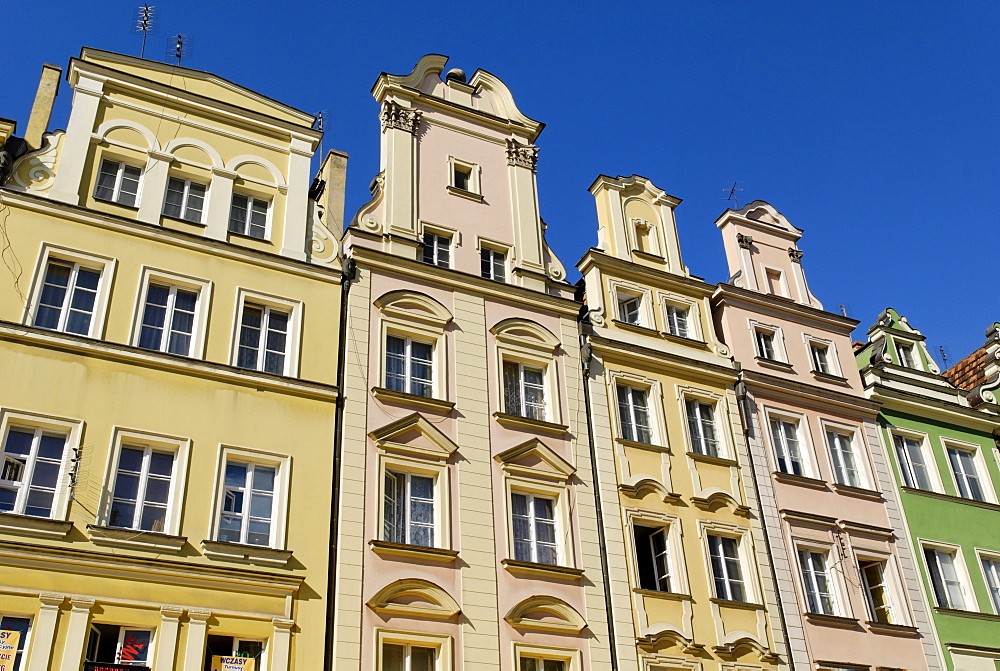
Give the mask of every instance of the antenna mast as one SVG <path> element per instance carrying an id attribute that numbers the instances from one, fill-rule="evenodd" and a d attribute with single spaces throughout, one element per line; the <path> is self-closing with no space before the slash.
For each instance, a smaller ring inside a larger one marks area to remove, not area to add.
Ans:
<path id="1" fill-rule="evenodd" d="M 739 209 L 740 207 L 737 195 L 735 194 L 744 190 L 736 185 L 744 182 L 740 181 L 733 181 L 731 186 L 723 188 L 723 191 L 728 194 L 725 198 L 718 198 L 721 200 L 732 201 L 735 205 L 735 209 Z"/>
<path id="2" fill-rule="evenodd" d="M 142 32 L 142 44 L 140 54 L 140 58 L 144 58 L 144 52 L 148 35 L 152 31 L 154 24 L 154 20 L 155 6 L 145 4 L 138 7 L 135 28 L 135 32 Z"/>
<path id="3" fill-rule="evenodd" d="M 190 35 L 177 34 L 171 37 L 171 41 L 168 45 L 168 57 L 172 57 L 177 59 L 177 65 L 180 66 L 182 59 L 191 58 L 193 45 Z"/>

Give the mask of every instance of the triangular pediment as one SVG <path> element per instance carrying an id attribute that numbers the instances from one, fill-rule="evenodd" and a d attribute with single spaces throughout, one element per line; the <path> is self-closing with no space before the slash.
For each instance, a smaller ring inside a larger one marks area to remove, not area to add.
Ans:
<path id="1" fill-rule="evenodd" d="M 509 472 L 516 472 L 525 475 L 557 480 L 566 480 L 575 473 L 576 468 L 540 440 L 534 439 L 496 455 L 495 459 L 502 464 L 504 469 Z"/>
<path id="2" fill-rule="evenodd" d="M 408 416 L 370 432 L 369 435 L 381 450 L 398 452 L 441 460 L 447 460 L 458 448 L 456 443 L 418 413 L 414 413 Z"/>

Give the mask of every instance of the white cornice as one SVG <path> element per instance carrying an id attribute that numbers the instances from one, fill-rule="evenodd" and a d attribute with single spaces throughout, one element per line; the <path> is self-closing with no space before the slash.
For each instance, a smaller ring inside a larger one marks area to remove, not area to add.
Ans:
<path id="1" fill-rule="evenodd" d="M 711 296 L 716 287 L 702 280 L 689 276 L 666 272 L 658 269 L 623 260 L 608 254 L 602 250 L 590 248 L 576 265 L 584 277 L 592 267 L 596 267 L 606 274 L 609 269 L 613 269 L 619 273 L 612 276 L 624 279 L 632 279 L 641 284 L 654 288 L 665 288 L 675 290 L 679 287 L 684 287 L 690 290 L 690 297 L 703 298 Z"/>
<path id="2" fill-rule="evenodd" d="M 849 336 L 860 322 L 856 320 L 769 294 L 764 294 L 734 286 L 730 284 L 721 283 L 716 288 L 712 298 L 713 307 L 736 307 L 786 318 L 807 325 L 819 325 L 827 330 Z"/>
<path id="3" fill-rule="evenodd" d="M 923 418 L 931 418 L 941 421 L 960 425 L 964 427 L 991 433 L 996 428 L 1000 428 L 1000 417 L 984 413 L 983 411 L 956 405 L 941 400 L 928 398 L 901 390 L 889 388 L 879 384 L 875 384 L 867 390 L 871 399 L 892 410 L 914 414 Z"/>
<path id="4" fill-rule="evenodd" d="M 686 357 L 673 352 L 667 352 L 647 347 L 625 343 L 619 340 L 603 337 L 599 335 L 592 335 L 587 338 L 593 351 L 601 357 L 624 360 L 637 368 L 651 371 L 656 370 L 676 374 L 681 371 L 687 378 L 696 377 L 711 377 L 728 384 L 734 383 L 738 376 L 738 371 L 721 363 L 711 363 L 692 357 Z M 728 363 L 729 359 L 720 360 Z"/>
<path id="5" fill-rule="evenodd" d="M 772 398 L 784 396 L 801 405 L 831 409 L 835 408 L 851 413 L 859 414 L 873 419 L 879 408 L 878 403 L 860 395 L 856 396 L 793 381 L 759 372 L 743 370 L 740 375 L 750 388 L 763 391 Z"/>

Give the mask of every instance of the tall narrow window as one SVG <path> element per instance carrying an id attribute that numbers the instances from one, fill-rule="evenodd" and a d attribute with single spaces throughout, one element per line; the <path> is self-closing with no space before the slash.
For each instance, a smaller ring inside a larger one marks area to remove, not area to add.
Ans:
<path id="1" fill-rule="evenodd" d="M 975 464 L 975 454 L 971 451 L 948 447 L 947 451 L 949 460 L 955 479 L 959 495 L 964 498 L 979 501 L 985 501 L 985 496 Z"/>
<path id="2" fill-rule="evenodd" d="M 147 289 L 138 345 L 142 348 L 186 356 L 190 354 L 198 295 L 196 291 L 192 291 L 162 284 L 150 283 Z"/>
<path id="3" fill-rule="evenodd" d="M 406 644 L 383 643 L 380 666 L 380 671 L 434 671 L 437 652 L 435 648 Z"/>
<path id="4" fill-rule="evenodd" d="M 168 181 L 163 211 L 164 215 L 196 223 L 201 223 L 207 186 L 199 183 L 177 178 L 170 178 Z"/>
<path id="5" fill-rule="evenodd" d="M 133 208 L 136 204 L 140 180 L 142 172 L 141 168 L 129 165 L 122 162 L 104 159 L 101 164 L 95 189 L 94 198 L 109 201 Z"/>
<path id="6" fill-rule="evenodd" d="M 987 586 L 990 594 L 991 601 L 993 605 L 995 613 L 1000 614 L 1000 560 L 994 559 L 983 559 L 982 564 Z"/>
<path id="7" fill-rule="evenodd" d="M 10 631 L 19 633 L 18 641 L 14 653 L 14 663 L 11 671 L 21 671 L 26 668 L 22 663 L 23 656 L 26 646 L 26 640 L 31 627 L 31 622 L 30 618 L 7 616 L 2 616 L 0 619 L 0 631 Z"/>
<path id="8" fill-rule="evenodd" d="M 899 360 L 899 365 L 911 368 L 915 368 L 914 349 L 912 344 L 897 343 L 896 348 Z"/>
<path id="9" fill-rule="evenodd" d="M 386 379 L 386 387 L 391 390 L 429 398 L 433 396 L 433 344 L 390 335 L 386 339 L 386 357 L 385 361 Z"/>
<path id="10" fill-rule="evenodd" d="M 248 302 L 243 305 L 236 365 L 241 368 L 257 370 L 280 375 L 285 374 L 290 313 L 273 308 Z"/>
<path id="11" fill-rule="evenodd" d="M 115 478 L 108 526 L 159 532 L 165 532 L 174 460 L 174 455 L 169 452 L 154 450 L 150 447 L 122 446 L 120 453 Z"/>
<path id="12" fill-rule="evenodd" d="M 449 269 L 450 265 L 451 239 L 447 237 L 433 233 L 425 232 L 423 236 L 423 262 L 432 265 Z"/>
<path id="13" fill-rule="evenodd" d="M 666 592 L 672 592 L 667 536 L 669 529 L 665 527 L 655 528 L 639 526 L 633 528 L 638 569 L 639 586 L 643 589 Z"/>
<path id="14" fill-rule="evenodd" d="M 692 452 L 703 455 L 718 457 L 720 451 L 716 431 L 714 416 L 714 409 L 712 405 L 697 400 L 687 399 L 686 404 L 686 411 Z"/>
<path id="15" fill-rule="evenodd" d="M 554 499 L 528 494 L 512 493 L 511 497 L 514 546 L 515 560 L 544 564 L 557 565 L 558 557 L 555 512 L 555 503 Z"/>
<path id="16" fill-rule="evenodd" d="M 486 279 L 502 282 L 506 280 L 505 254 L 495 250 L 487 248 L 481 248 L 481 276 Z"/>
<path id="17" fill-rule="evenodd" d="M 766 269 L 766 278 L 768 290 L 768 293 L 780 296 L 787 296 L 785 289 L 781 271 L 768 268 L 770 269 Z"/>
<path id="18" fill-rule="evenodd" d="M 90 336 L 91 327 L 101 272 L 95 269 L 83 267 L 79 264 L 65 261 L 50 260 L 47 265 L 39 301 L 33 324 L 37 327 Z"/>
<path id="19" fill-rule="evenodd" d="M 647 391 L 623 385 L 617 385 L 617 394 L 622 435 L 622 439 L 645 443 L 652 443 L 652 435 L 649 417 Z"/>
<path id="20" fill-rule="evenodd" d="M 666 318 L 668 332 L 673 335 L 686 338 L 691 338 L 688 323 L 688 317 L 689 313 L 688 309 L 672 305 L 666 305 Z"/>
<path id="21" fill-rule="evenodd" d="M 63 461 L 67 436 L 47 432 L 40 428 L 12 428 L 8 429 L 4 442 L 0 465 L 0 511 L 47 518 L 51 516 Z"/>
<path id="22" fill-rule="evenodd" d="M 635 325 L 641 325 L 641 314 L 642 300 L 640 296 L 626 295 L 619 296 L 618 304 L 619 318 L 624 323 Z"/>
<path id="23" fill-rule="evenodd" d="M 385 541 L 429 547 L 434 547 L 435 516 L 434 511 L 434 478 L 402 472 L 386 471 L 384 479 L 383 537 Z"/>
<path id="24" fill-rule="evenodd" d="M 804 551 L 798 551 L 804 590 L 806 596 L 808 612 L 812 613 L 834 615 L 834 602 L 832 597 L 826 563 L 826 554 L 818 552 Z"/>
<path id="25" fill-rule="evenodd" d="M 544 373 L 542 369 L 515 362 L 503 361 L 505 404 L 505 412 L 509 414 L 544 421 L 546 417 L 545 390 L 544 385 Z"/>
<path id="26" fill-rule="evenodd" d="M 755 329 L 755 340 L 757 351 L 757 356 L 763 359 L 772 360 L 776 360 L 774 340 L 775 336 L 774 332 L 760 329 Z"/>
<path id="27" fill-rule="evenodd" d="M 832 370 L 830 360 L 829 346 L 816 343 L 810 343 L 810 350 L 813 370 L 820 373 L 827 374 L 831 374 Z"/>
<path id="28" fill-rule="evenodd" d="M 732 538 L 723 536 L 709 535 L 708 540 L 711 564 L 714 581 L 716 596 L 721 599 L 739 602 L 746 602 L 746 591 L 741 569 L 739 556 L 738 541 Z"/>
<path id="29" fill-rule="evenodd" d="M 219 541 L 265 546 L 271 545 L 273 522 L 276 471 L 274 467 L 250 463 L 227 461 L 225 468 L 223 491 L 222 512 L 220 516 L 218 537 Z"/>
<path id="30" fill-rule="evenodd" d="M 772 419 L 770 423 L 772 440 L 774 447 L 778 468 L 781 472 L 796 475 L 803 475 L 804 471 L 798 437 L 798 427 L 796 423 L 780 419 Z"/>
<path id="31" fill-rule="evenodd" d="M 933 490 L 920 442 L 911 438 L 894 435 L 893 440 L 896 453 L 898 458 L 901 474 L 906 487 L 915 488 L 928 491 Z"/>
<path id="32" fill-rule="evenodd" d="M 888 593 L 888 588 L 886 576 L 885 563 L 878 561 L 863 561 L 858 563 L 861 576 L 868 609 L 872 621 L 887 624 L 892 624 L 894 619 Z"/>
<path id="33" fill-rule="evenodd" d="M 963 589 L 955 563 L 955 553 L 929 548 L 924 548 L 924 553 L 936 602 L 939 607 L 951 609 L 962 610 L 966 608 Z"/>
<path id="34" fill-rule="evenodd" d="M 270 202 L 260 198 L 248 195 L 233 193 L 228 228 L 229 232 L 265 240 L 267 236 L 267 224 Z"/>
<path id="35" fill-rule="evenodd" d="M 838 484 L 854 487 L 860 487 L 861 485 L 856 466 L 852 443 L 852 436 L 834 431 L 827 431 L 827 438 L 835 479 Z"/>

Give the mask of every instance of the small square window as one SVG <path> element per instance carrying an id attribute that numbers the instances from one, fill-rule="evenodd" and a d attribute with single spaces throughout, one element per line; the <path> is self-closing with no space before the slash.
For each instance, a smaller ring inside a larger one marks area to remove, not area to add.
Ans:
<path id="1" fill-rule="evenodd" d="M 557 565 L 559 557 L 556 523 L 556 502 L 553 498 L 526 493 L 512 492 L 511 501 L 514 548 L 514 559 L 521 561 L 552 565 Z"/>
<path id="2" fill-rule="evenodd" d="M 0 512 L 47 518 L 52 517 L 66 450 L 67 438 L 65 434 L 48 431 L 40 427 L 9 426 L 4 437 L 0 461 Z"/>
<path id="3" fill-rule="evenodd" d="M 617 393 L 622 439 L 650 444 L 652 440 L 652 434 L 648 406 L 648 390 L 634 388 L 629 386 L 618 384 Z"/>
<path id="4" fill-rule="evenodd" d="M 445 268 L 451 267 L 451 238 L 426 231 L 423 236 L 423 262 L 432 265 Z"/>
<path id="5" fill-rule="evenodd" d="M 135 208 L 138 197 L 142 169 L 119 161 L 104 159 L 101 164 L 94 193 L 95 199 L 108 201 Z"/>
<path id="6" fill-rule="evenodd" d="M 102 269 L 82 265 L 79 263 L 50 258 L 47 264 L 34 318 L 34 326 L 49 329 L 87 336 L 91 335 L 95 306 L 98 296 Z"/>
<path id="7" fill-rule="evenodd" d="M 150 649 L 152 645 L 153 631 L 145 629 L 106 624 L 91 624 L 88 638 L 85 658 L 87 662 L 111 664 L 148 668 L 151 660 Z"/>
<path id="8" fill-rule="evenodd" d="M 260 239 L 267 239 L 270 201 L 249 195 L 233 193 L 228 228 L 229 232 Z"/>
<path id="9" fill-rule="evenodd" d="M 164 215 L 195 223 L 201 223 L 202 219 L 207 189 L 206 185 L 188 180 L 172 177 L 168 181 L 163 210 Z"/>
<path id="10" fill-rule="evenodd" d="M 502 282 L 506 281 L 506 261 L 504 253 L 488 248 L 481 248 L 481 276 L 486 279 Z"/>
<path id="11" fill-rule="evenodd" d="M 738 602 L 746 602 L 748 597 L 742 573 L 738 539 L 725 536 L 707 535 L 716 598 Z"/>
<path id="12" fill-rule="evenodd" d="M 699 400 L 687 399 L 685 403 L 691 451 L 698 454 L 715 457 L 720 456 L 720 449 L 715 422 L 713 405 Z"/>
<path id="13" fill-rule="evenodd" d="M 763 359 L 774 361 L 778 359 L 776 355 L 775 340 L 775 332 L 757 327 L 754 332 L 757 356 Z"/>
<path id="14" fill-rule="evenodd" d="M 827 553 L 800 550 L 798 553 L 803 587 L 806 596 L 808 612 L 817 614 L 834 615 L 834 600 L 827 568 Z"/>
<path id="15" fill-rule="evenodd" d="M 453 173 L 452 178 L 454 187 L 466 191 L 471 191 L 471 185 L 472 169 L 465 166 L 455 165 L 453 168 Z"/>
<path id="16" fill-rule="evenodd" d="M 825 374 L 832 374 L 829 346 L 817 343 L 810 343 L 810 350 L 812 366 L 814 371 Z"/>
<path id="17" fill-rule="evenodd" d="M 619 319 L 625 323 L 635 325 L 641 325 L 641 320 L 642 298 L 639 296 L 625 294 L 618 297 L 618 307 Z"/>
<path id="18" fill-rule="evenodd" d="M 543 369 L 519 362 L 503 361 L 505 413 L 531 419 L 546 421 L 547 416 L 545 393 L 545 373 Z"/>
<path id="19" fill-rule="evenodd" d="M 666 324 L 668 332 L 672 335 L 687 338 L 691 338 L 689 327 L 689 309 L 682 307 L 669 304 L 666 307 Z"/>
<path id="20" fill-rule="evenodd" d="M 639 588 L 654 591 L 669 592 L 673 591 L 670 564 L 668 537 L 669 527 L 654 528 L 636 525 L 633 530 L 638 569 Z"/>

